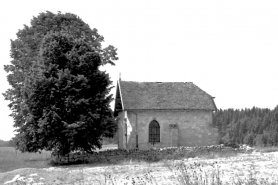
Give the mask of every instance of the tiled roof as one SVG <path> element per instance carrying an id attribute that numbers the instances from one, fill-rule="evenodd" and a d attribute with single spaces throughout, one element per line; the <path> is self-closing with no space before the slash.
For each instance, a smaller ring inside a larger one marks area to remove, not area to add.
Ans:
<path id="1" fill-rule="evenodd" d="M 120 92 L 124 110 L 133 109 L 191 109 L 212 110 L 216 110 L 216 107 L 212 97 L 204 91 L 192 83 L 190 82 L 182 83 L 184 82 L 143 82 L 123 81 L 119 81 Z"/>

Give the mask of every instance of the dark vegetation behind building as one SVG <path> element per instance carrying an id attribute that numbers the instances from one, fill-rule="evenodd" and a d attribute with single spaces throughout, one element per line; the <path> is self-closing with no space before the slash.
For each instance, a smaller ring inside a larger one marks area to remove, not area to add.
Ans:
<path id="1" fill-rule="evenodd" d="M 213 114 L 213 121 L 214 125 L 218 127 L 219 137 L 219 143 L 226 143 L 247 144 L 251 146 L 278 146 L 278 105 L 274 110 L 258 108 L 254 107 L 251 109 L 244 109 L 240 110 L 236 109 L 219 110 Z"/>

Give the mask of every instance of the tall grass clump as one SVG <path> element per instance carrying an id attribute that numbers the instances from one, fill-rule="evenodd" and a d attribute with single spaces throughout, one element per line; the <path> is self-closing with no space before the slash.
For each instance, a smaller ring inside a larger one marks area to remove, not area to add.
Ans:
<path id="1" fill-rule="evenodd" d="M 241 185 L 278 185 L 278 179 L 273 179 L 265 178 L 259 175 L 260 173 L 259 169 L 252 163 L 249 168 L 247 172 L 243 175 L 244 174 L 235 174 L 235 176 L 229 177 L 225 176 L 225 170 L 220 168 L 216 161 L 210 165 L 204 165 L 201 163 L 196 162 L 187 164 L 182 161 L 175 164 L 169 164 L 171 163 L 166 164 L 166 165 L 174 175 L 179 184 L 184 185 Z"/>

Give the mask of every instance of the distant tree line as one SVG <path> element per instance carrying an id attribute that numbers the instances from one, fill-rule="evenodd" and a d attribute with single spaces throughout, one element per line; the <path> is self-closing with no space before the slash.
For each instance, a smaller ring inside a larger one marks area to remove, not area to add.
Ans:
<path id="1" fill-rule="evenodd" d="M 222 144 L 246 144 L 252 146 L 278 146 L 278 105 L 276 108 L 272 110 L 253 107 L 252 109 L 240 109 L 242 110 L 235 109 L 231 109 L 223 110 L 221 109 L 215 112 L 213 118 L 214 119 L 213 123 L 218 127 L 219 131 L 219 142 Z"/>
<path id="2" fill-rule="evenodd" d="M 5 141 L 0 139 L 0 147 L 16 147 L 16 143 L 15 138 L 10 139 L 9 141 Z M 103 137 L 102 140 L 102 144 L 105 145 L 111 144 L 115 144 L 119 143 L 117 141 L 118 136 L 117 138 L 117 132 L 115 136 L 116 137 L 110 138 Z"/>
<path id="3" fill-rule="evenodd" d="M 8 140 L 10 141 L 5 141 L 0 139 L 0 147 L 15 147 L 16 143 L 15 145 L 15 140 L 14 139 Z"/>

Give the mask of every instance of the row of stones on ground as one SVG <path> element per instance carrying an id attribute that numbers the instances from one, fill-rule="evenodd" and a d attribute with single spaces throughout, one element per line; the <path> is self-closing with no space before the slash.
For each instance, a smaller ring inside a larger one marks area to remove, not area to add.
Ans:
<path id="1" fill-rule="evenodd" d="M 146 150 L 137 150 L 139 149 L 128 150 L 118 149 L 101 151 L 97 152 L 89 153 L 83 153 L 79 152 L 71 153 L 65 156 L 56 156 L 52 157 L 52 161 L 57 164 L 76 163 L 83 163 L 106 162 L 116 162 L 124 160 L 142 160 L 149 161 L 165 159 L 175 159 L 187 157 L 193 157 L 201 155 L 205 155 L 216 152 L 219 153 L 229 153 L 233 152 L 236 153 L 249 152 L 255 150 L 245 145 L 242 145 L 236 148 L 229 147 L 222 145 L 212 145 L 214 146 L 192 147 L 173 147 L 161 148 Z"/>

